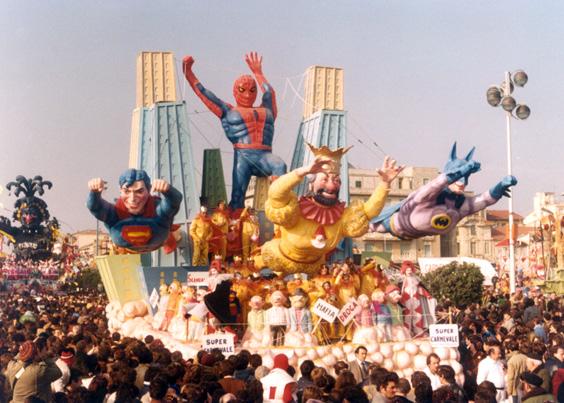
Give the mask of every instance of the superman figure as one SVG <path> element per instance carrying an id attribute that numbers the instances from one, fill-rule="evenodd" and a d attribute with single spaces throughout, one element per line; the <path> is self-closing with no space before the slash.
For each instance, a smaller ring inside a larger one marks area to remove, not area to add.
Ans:
<path id="1" fill-rule="evenodd" d="M 116 248 L 119 253 L 143 253 L 155 250 L 163 246 L 170 251 L 171 245 L 175 242 L 171 232 L 174 217 L 178 211 L 182 200 L 182 194 L 163 179 L 156 179 L 152 185 L 149 177 L 144 170 L 128 169 L 119 177 L 120 196 L 115 205 L 108 202 L 101 197 L 106 182 L 101 178 L 94 178 L 87 183 L 90 191 L 86 206 L 96 218 L 104 223 Z M 151 190 L 162 194 L 163 198 L 150 195 Z"/>
<path id="2" fill-rule="evenodd" d="M 263 93 L 261 105 L 257 107 L 253 106 L 257 96 L 257 85 L 253 77 L 249 75 L 242 75 L 234 83 L 233 92 L 236 102 L 236 106 L 226 103 L 202 85 L 191 70 L 195 59 L 191 56 L 186 56 L 183 61 L 183 68 L 186 79 L 196 94 L 204 103 L 210 111 L 220 118 L 225 134 L 234 147 L 234 163 L 232 173 L 232 192 L 229 206 L 233 209 L 243 208 L 245 195 L 251 176 L 276 178 L 286 173 L 286 165 L 281 158 L 271 153 L 274 130 L 274 124 L 277 114 L 275 92 L 264 76 L 262 70 L 262 57 L 255 52 L 246 55 L 245 60 L 260 86 Z"/>

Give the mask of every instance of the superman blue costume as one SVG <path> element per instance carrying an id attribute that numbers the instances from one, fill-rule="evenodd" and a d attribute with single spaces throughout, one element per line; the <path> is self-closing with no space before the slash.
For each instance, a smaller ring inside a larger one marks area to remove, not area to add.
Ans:
<path id="1" fill-rule="evenodd" d="M 151 187 L 150 180 L 145 171 L 130 169 L 120 176 L 119 182 L 122 195 L 117 201 L 115 205 L 108 202 L 101 197 L 101 188 L 94 192 L 92 186 L 87 201 L 87 207 L 96 218 L 104 223 L 109 232 L 112 241 L 121 252 L 132 253 L 143 253 L 155 250 L 164 245 L 171 237 L 170 232 L 173 227 L 173 219 L 179 209 L 182 198 L 182 194 L 176 189 L 168 184 L 168 189 L 162 193 L 164 199 L 148 194 Z M 131 202 L 126 199 L 124 192 L 134 188 L 142 194 L 134 211 L 131 207 Z"/>
<path id="2" fill-rule="evenodd" d="M 246 56 L 247 63 L 257 79 L 263 93 L 261 106 L 253 107 L 257 94 L 257 88 L 255 80 L 250 75 L 243 75 L 235 81 L 233 91 L 237 107 L 223 101 L 201 84 L 192 71 L 194 60 L 191 56 L 184 58 L 183 66 L 186 79 L 198 97 L 202 100 L 206 107 L 220 119 L 226 136 L 233 145 L 234 151 L 234 163 L 232 173 L 232 192 L 229 206 L 233 209 L 243 208 L 245 195 L 251 176 L 276 178 L 286 173 L 286 165 L 282 159 L 271 152 L 274 132 L 274 124 L 277 114 L 275 92 L 263 75 L 261 65 L 261 59 L 255 52 Z"/>

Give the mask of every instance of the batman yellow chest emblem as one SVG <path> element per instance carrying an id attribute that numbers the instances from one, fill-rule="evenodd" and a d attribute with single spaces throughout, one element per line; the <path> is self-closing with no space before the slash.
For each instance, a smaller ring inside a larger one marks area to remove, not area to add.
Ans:
<path id="1" fill-rule="evenodd" d="M 451 217 L 446 214 L 442 213 L 436 215 L 431 218 L 431 226 L 435 229 L 439 230 L 443 230 L 447 229 L 450 225 L 452 221 Z"/>

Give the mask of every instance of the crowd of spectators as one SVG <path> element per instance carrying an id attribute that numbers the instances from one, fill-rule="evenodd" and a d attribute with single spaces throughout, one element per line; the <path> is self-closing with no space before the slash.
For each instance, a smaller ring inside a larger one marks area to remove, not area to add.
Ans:
<path id="1" fill-rule="evenodd" d="M 416 371 L 407 379 L 366 360 L 366 348 L 358 345 L 352 362 L 339 361 L 333 368 L 318 367 L 308 359 L 294 369 L 283 354 L 275 355 L 273 369 L 262 366 L 262 356 L 243 350 L 226 358 L 219 350 L 208 352 L 200 351 L 196 357 L 183 357 L 181 352 L 167 350 L 159 339 L 149 335 L 143 340 L 129 339 L 108 331 L 105 315 L 106 300 L 100 293 L 84 291 L 58 295 L 24 292 L 3 294 L 0 300 L 0 363 L 3 372 L 0 378 L 0 402 L 291 402 L 459 402 L 474 401 L 478 403 L 508 401 L 531 403 L 564 401 L 564 329 L 562 325 L 562 298 L 542 295 L 537 289 L 517 291 L 511 298 L 492 289 L 486 293 L 483 303 L 469 306 L 462 310 L 449 306 L 452 318 L 460 326 L 461 338 L 460 352 L 466 380 L 461 386 L 456 383 L 453 368 L 442 363 L 436 354 L 428 355 L 426 371 Z"/>

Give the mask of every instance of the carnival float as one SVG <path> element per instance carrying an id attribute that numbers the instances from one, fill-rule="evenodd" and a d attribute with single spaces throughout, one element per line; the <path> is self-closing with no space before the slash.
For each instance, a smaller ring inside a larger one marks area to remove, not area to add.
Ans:
<path id="1" fill-rule="evenodd" d="M 356 266 L 350 258 L 350 240 L 371 231 L 387 232 L 404 239 L 452 231 L 461 218 L 496 202 L 516 183 L 515 177 L 506 177 L 484 194 L 467 199 L 463 194 L 470 175 L 480 170 L 480 163 L 472 159 L 474 149 L 460 160 L 454 145 L 443 173 L 399 204 L 384 209 L 390 185 L 403 168 L 387 156 L 378 170 L 379 182 L 364 202 L 349 202 L 346 116 L 342 102 L 342 69 L 314 66 L 308 70 L 308 87 L 319 89 L 309 93 L 290 169 L 272 150 L 277 112 L 276 93 L 262 71 L 262 57 L 253 51 L 244 58 L 252 74 L 236 78 L 233 87 L 234 105 L 221 99 L 201 83 L 194 73 L 195 57 L 185 56 L 181 69 L 193 92 L 220 121 L 221 129 L 233 146 L 232 193 L 227 203 L 220 152 L 205 150 L 202 192 L 197 193 L 185 102 L 176 98 L 174 55 L 164 52 L 142 52 L 138 59 L 138 97 L 133 119 L 129 169 L 119 178 L 120 195 L 114 204 L 102 199 L 106 181 L 96 177 L 89 182 L 88 209 L 106 225 L 114 245 L 113 255 L 96 258 L 110 302 L 106 310 L 110 329 L 129 337 L 158 336 L 171 351 L 181 351 L 186 358 L 194 357 L 199 349 L 221 348 L 227 355 L 242 348 L 261 354 L 264 365 L 272 367 L 275 354 L 284 353 L 295 367 L 307 358 L 330 371 L 337 361 L 353 361 L 356 346 L 367 346 L 368 359 L 407 377 L 426 366 L 426 358 L 433 351 L 462 377 L 457 347 L 434 347 L 428 337 L 428 327 L 435 322 L 433 298 L 418 279 L 415 264 L 405 261 L 393 282 L 373 259 Z M 254 194 L 246 198 L 252 179 Z M 168 73 L 170 80 L 152 79 Z M 259 93 L 263 94 L 259 106 L 254 106 Z M 325 76 L 323 83 L 314 81 Z"/>

